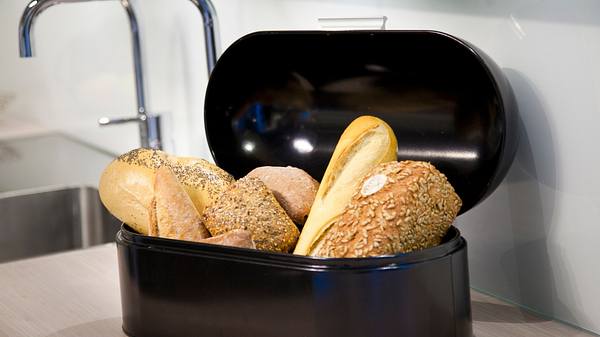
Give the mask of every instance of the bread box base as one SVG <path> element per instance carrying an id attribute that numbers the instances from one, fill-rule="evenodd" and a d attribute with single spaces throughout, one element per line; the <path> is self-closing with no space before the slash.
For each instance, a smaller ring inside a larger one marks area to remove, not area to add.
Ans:
<path id="1" fill-rule="evenodd" d="M 138 235 L 124 225 L 117 236 L 118 256 L 123 318 L 123 330 L 130 336 L 211 336 L 310 337 L 352 336 L 457 337 L 471 337 L 472 330 L 466 242 L 456 228 L 452 227 L 441 245 L 418 252 L 382 257 L 359 259 L 324 259 L 285 254 L 278 254 L 228 247 L 164 239 Z"/>

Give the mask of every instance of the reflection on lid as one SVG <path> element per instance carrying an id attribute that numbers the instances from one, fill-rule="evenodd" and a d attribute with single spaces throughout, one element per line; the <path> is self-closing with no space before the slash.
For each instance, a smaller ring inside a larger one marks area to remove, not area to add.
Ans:
<path id="1" fill-rule="evenodd" d="M 300 153 L 309 153 L 313 151 L 314 147 L 307 139 L 303 138 L 297 138 L 293 140 L 293 147 Z"/>
<path id="2" fill-rule="evenodd" d="M 415 150 L 407 149 L 398 149 L 398 156 L 402 158 L 414 158 L 414 160 L 424 160 L 428 161 L 445 159 L 446 160 L 450 159 L 455 160 L 473 160 L 478 159 L 478 155 L 476 151 L 468 150 L 451 150 L 429 149 L 419 149 Z"/>
<path id="3" fill-rule="evenodd" d="M 245 152 L 252 153 L 255 147 L 255 146 L 254 142 L 248 141 L 244 141 L 242 144 L 242 148 L 243 148 Z"/>
<path id="4" fill-rule="evenodd" d="M 249 106 L 249 108 L 240 115 L 235 117 L 232 121 L 234 126 L 237 130 L 252 129 L 259 133 L 263 133 L 266 131 L 267 125 L 266 127 L 265 117 L 263 113 L 263 105 L 257 102 Z"/>

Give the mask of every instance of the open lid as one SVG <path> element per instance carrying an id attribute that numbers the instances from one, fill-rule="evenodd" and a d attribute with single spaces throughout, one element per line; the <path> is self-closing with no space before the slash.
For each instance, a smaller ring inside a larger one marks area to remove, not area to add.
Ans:
<path id="1" fill-rule="evenodd" d="M 220 58 L 209 80 L 205 102 L 205 125 L 208 143 L 217 164 L 238 178 L 259 166 L 295 166 L 303 169 L 320 181 L 341 134 L 351 121 L 361 115 L 372 115 L 383 119 L 394 129 L 398 142 L 398 160 L 414 160 L 429 161 L 445 174 L 463 201 L 461 212 L 465 212 L 490 194 L 502 180 L 511 164 L 517 147 L 517 107 L 508 81 L 491 59 L 468 43 L 446 34 L 432 31 L 353 31 L 335 32 L 315 31 L 256 32 L 243 37 L 230 46 Z"/>

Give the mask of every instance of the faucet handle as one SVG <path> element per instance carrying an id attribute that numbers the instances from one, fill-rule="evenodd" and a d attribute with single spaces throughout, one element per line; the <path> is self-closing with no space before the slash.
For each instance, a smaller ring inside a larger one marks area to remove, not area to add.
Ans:
<path id="1" fill-rule="evenodd" d="M 140 128 L 141 142 L 141 146 L 147 148 L 162 149 L 162 144 L 160 134 L 160 115 L 149 115 L 145 114 L 140 114 L 134 117 L 116 118 L 102 117 L 98 119 L 98 123 L 100 126 L 104 126 L 134 122 L 138 123 Z"/>
<path id="2" fill-rule="evenodd" d="M 98 119 L 98 124 L 101 126 L 105 126 L 115 124 L 122 124 L 132 122 L 142 122 L 146 120 L 146 116 L 142 115 L 140 115 L 135 117 L 117 118 L 102 117 Z"/>

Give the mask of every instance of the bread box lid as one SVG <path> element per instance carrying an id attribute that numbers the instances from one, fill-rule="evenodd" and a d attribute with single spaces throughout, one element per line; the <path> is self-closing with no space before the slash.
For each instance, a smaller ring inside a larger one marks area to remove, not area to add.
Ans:
<path id="1" fill-rule="evenodd" d="M 504 177 L 513 160 L 518 141 L 517 107 L 511 88 L 503 73 L 489 57 L 469 43 L 447 34 L 433 31 L 279 31 L 253 33 L 237 40 L 221 56 L 209 80 L 205 101 L 205 124 L 207 140 L 216 164 L 239 178 L 257 166 L 295 166 L 303 169 L 320 181 L 341 133 L 352 120 L 361 115 L 372 115 L 383 119 L 394 129 L 398 142 L 398 160 L 416 160 L 429 161 L 445 174 L 463 201 L 461 212 L 465 212 L 492 193 Z"/>

